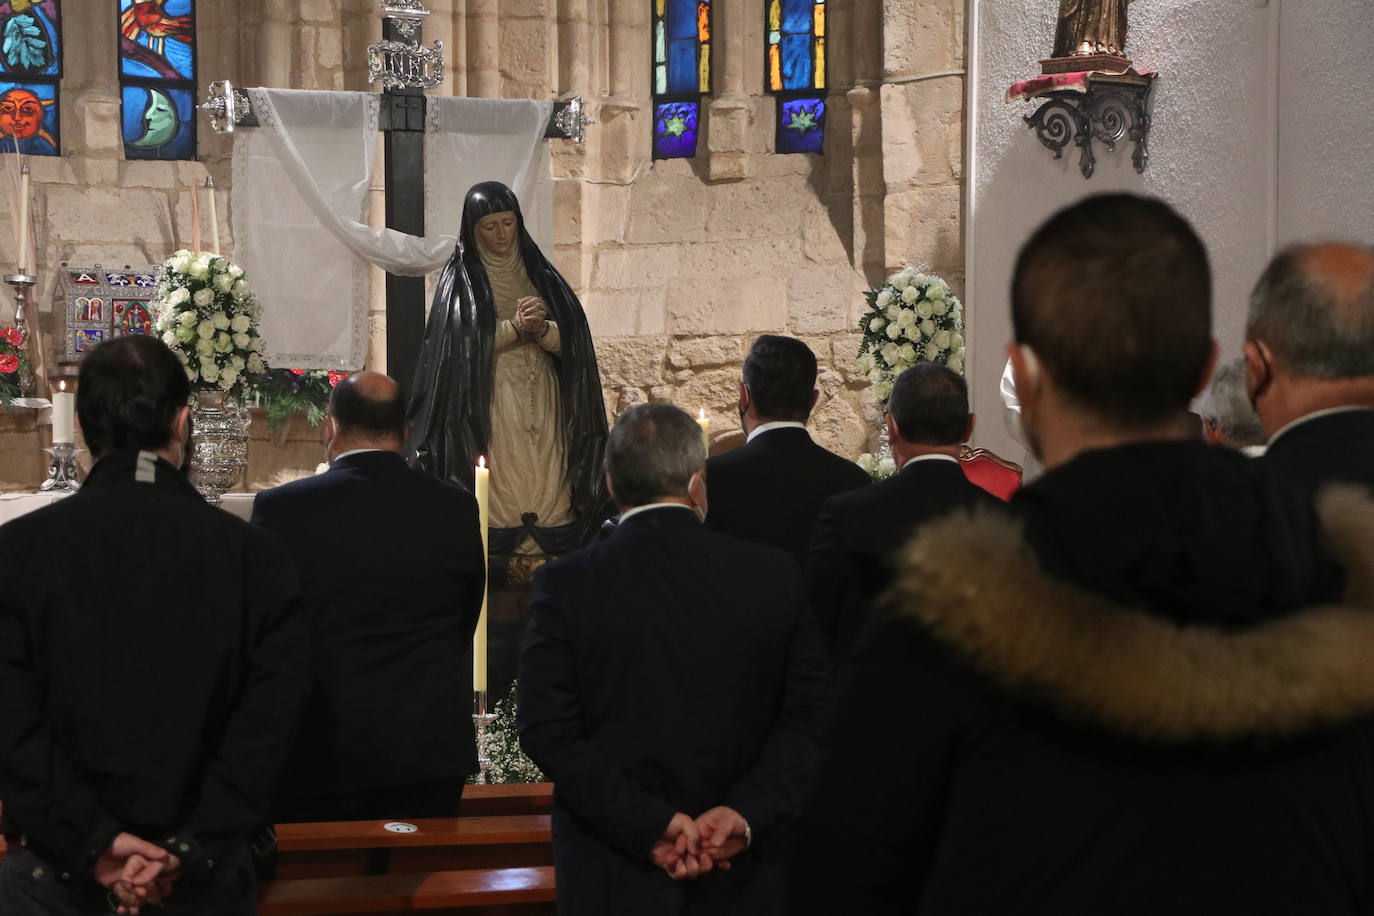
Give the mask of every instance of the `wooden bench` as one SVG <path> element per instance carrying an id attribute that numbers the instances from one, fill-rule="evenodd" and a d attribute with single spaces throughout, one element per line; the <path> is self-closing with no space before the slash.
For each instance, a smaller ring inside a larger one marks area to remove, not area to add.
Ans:
<path id="1" fill-rule="evenodd" d="M 495 784 L 469 785 L 464 787 L 460 811 L 460 816 L 488 816 L 549 813 L 551 807 L 553 783 L 546 782 L 523 784 Z"/>
<path id="2" fill-rule="evenodd" d="M 387 830 L 381 821 L 282 824 L 277 827 L 278 858 L 277 875 L 279 879 L 321 878 L 471 869 L 540 866 L 553 864 L 549 814 L 413 820 L 405 822 L 417 828 L 414 832 L 400 833 Z"/>
<path id="3" fill-rule="evenodd" d="M 339 914 L 370 914 L 374 916 L 397 916 L 420 910 L 433 914 L 464 914 L 470 916 L 530 916 L 554 913 L 555 894 L 553 866 L 447 871 L 417 874 L 399 874 L 340 878 L 281 880 L 262 886 L 259 893 L 259 916 L 335 916 Z"/>

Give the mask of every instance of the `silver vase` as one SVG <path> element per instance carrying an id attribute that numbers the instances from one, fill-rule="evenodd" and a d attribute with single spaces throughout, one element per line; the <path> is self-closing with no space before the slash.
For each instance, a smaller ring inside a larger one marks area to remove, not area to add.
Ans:
<path id="1" fill-rule="evenodd" d="M 191 482 L 210 504 L 218 506 L 223 495 L 239 481 L 247 465 L 249 413 L 240 403 L 223 392 L 196 392 L 192 404 L 193 419 Z"/>

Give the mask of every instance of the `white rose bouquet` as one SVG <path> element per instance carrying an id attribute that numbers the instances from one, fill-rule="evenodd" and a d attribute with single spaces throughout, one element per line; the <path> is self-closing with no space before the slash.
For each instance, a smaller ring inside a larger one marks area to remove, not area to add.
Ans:
<path id="1" fill-rule="evenodd" d="M 962 374 L 964 360 L 963 305 L 941 278 L 927 274 L 923 265 L 919 268 L 906 267 L 891 276 L 883 286 L 868 290 L 864 295 L 870 309 L 859 322 L 863 337 L 858 356 L 858 365 L 873 385 L 880 404 L 885 406 L 896 376 L 920 360 L 936 361 Z"/>
<path id="2" fill-rule="evenodd" d="M 252 389 L 267 367 L 262 355 L 263 342 L 259 332 L 260 307 L 240 267 L 222 257 L 206 252 L 195 253 L 180 249 L 160 267 L 157 290 L 157 331 L 185 367 L 193 392 L 220 391 L 240 400 Z"/>

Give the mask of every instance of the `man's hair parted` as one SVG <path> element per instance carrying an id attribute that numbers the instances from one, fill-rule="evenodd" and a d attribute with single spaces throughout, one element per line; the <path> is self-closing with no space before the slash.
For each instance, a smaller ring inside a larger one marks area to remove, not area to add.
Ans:
<path id="1" fill-rule="evenodd" d="M 689 414 L 672 404 L 656 403 L 635 406 L 624 412 L 609 433 L 605 456 L 605 472 L 611 481 L 617 503 L 629 507 L 645 505 L 666 497 L 685 496 L 692 476 L 705 468 L 705 447 L 699 425 Z"/>

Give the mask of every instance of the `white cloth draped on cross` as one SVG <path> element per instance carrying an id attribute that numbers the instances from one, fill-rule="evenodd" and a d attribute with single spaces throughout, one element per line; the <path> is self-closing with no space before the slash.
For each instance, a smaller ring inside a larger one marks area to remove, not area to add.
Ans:
<path id="1" fill-rule="evenodd" d="M 441 267 L 453 250 L 466 190 L 478 181 L 499 180 L 513 189 L 525 206 L 526 224 L 538 242 L 552 243 L 552 183 L 547 146 L 542 140 L 553 106 L 552 102 L 432 97 L 426 98 L 426 237 L 369 226 L 369 190 L 377 157 L 379 96 L 374 93 L 257 89 L 249 91 L 261 126 L 236 131 L 234 149 L 233 223 L 236 259 L 250 275 L 263 307 L 263 334 L 270 364 L 295 368 L 352 369 L 363 366 L 368 349 L 369 264 L 399 275 L 421 276 Z"/>

